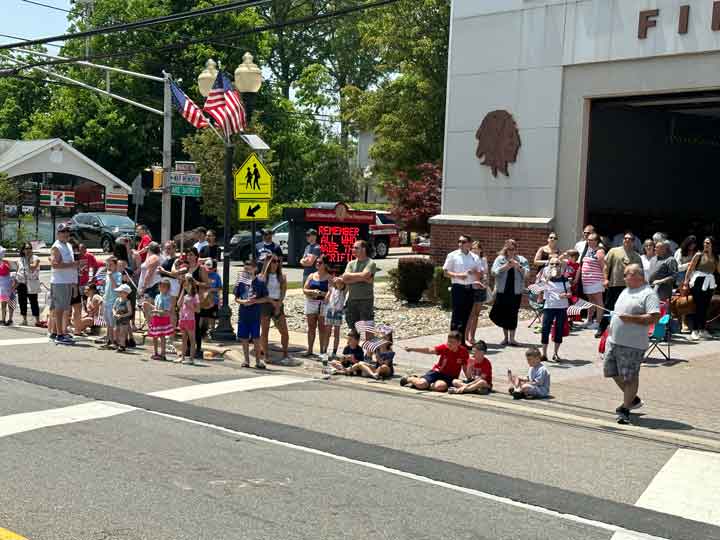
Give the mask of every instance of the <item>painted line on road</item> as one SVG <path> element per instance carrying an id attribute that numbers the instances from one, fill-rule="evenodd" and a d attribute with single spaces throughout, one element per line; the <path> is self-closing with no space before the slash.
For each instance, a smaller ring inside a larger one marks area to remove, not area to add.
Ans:
<path id="1" fill-rule="evenodd" d="M 150 393 L 149 395 L 166 399 L 183 402 L 219 396 L 225 394 L 277 387 L 312 381 L 313 379 L 282 375 L 262 376 L 230 380 L 211 383 L 194 385 Z"/>
<path id="2" fill-rule="evenodd" d="M 0 528 L 0 540 L 28 540 L 28 539 L 13 532 L 6 529 Z"/>
<path id="3" fill-rule="evenodd" d="M 58 408 L 4 416 L 0 416 L 0 438 L 34 430 L 99 419 L 107 418 L 140 409 L 110 401 L 94 401 L 75 405 Z M 200 384 L 156 392 L 149 395 L 174 401 L 183 402 L 252 390 L 277 387 L 311 381 L 311 379 L 280 375 L 276 376 L 263 376 L 244 379 L 237 379 L 205 384 Z"/>
<path id="4" fill-rule="evenodd" d="M 637 501 L 636 506 L 711 524 L 720 526 L 720 455 L 712 453 L 683 449 L 678 449 L 657 474 Z M 630 540 L 624 533 L 616 533 L 611 540 Z"/>
<path id="5" fill-rule="evenodd" d="M 50 344 L 49 340 L 46 336 L 41 338 L 22 338 L 12 339 L 0 340 L 0 347 L 13 346 L 24 345 L 43 344 Z"/>
<path id="6" fill-rule="evenodd" d="M 96 401 L 61 408 L 16 414 L 0 417 L 0 438 L 29 431 L 97 419 L 107 418 L 134 410 L 134 407 L 112 402 Z"/>
<path id="7" fill-rule="evenodd" d="M 235 430 L 216 425 L 155 411 L 146 411 L 152 414 L 208 428 L 252 440 L 331 459 L 340 462 L 359 466 L 415 481 L 447 489 L 502 504 L 563 520 L 615 533 L 625 534 L 628 540 L 667 540 L 667 538 L 629 530 L 620 526 L 565 513 L 499 496 L 478 490 L 432 479 L 428 477 L 365 461 L 350 458 L 309 447 L 299 445 Z"/>

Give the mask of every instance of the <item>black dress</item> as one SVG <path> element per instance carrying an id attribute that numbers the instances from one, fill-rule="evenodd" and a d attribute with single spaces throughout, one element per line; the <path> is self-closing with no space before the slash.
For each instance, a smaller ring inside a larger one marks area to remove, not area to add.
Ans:
<path id="1" fill-rule="evenodd" d="M 511 268 L 507 272 L 506 282 L 503 292 L 498 291 L 492 308 L 489 315 L 490 318 L 494 324 L 506 330 L 515 330 L 517 327 L 519 310 L 522 298 L 522 294 L 515 294 L 515 269 Z"/>

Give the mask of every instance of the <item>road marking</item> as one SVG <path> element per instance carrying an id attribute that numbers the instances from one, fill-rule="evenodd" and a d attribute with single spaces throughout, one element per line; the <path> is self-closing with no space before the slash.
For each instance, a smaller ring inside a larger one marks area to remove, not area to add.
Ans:
<path id="1" fill-rule="evenodd" d="M 26 538 L 6 529 L 0 528 L 0 540 L 27 540 Z"/>
<path id="2" fill-rule="evenodd" d="M 637 501 L 636 506 L 718 526 L 720 526 L 720 455 L 712 453 L 683 449 L 678 449 L 657 474 Z M 626 540 L 630 538 L 616 533 L 611 540 Z"/>
<path id="3" fill-rule="evenodd" d="M 223 395 L 226 394 L 260 389 L 264 389 L 312 381 L 313 379 L 296 377 L 284 375 L 278 375 L 274 376 L 262 376 L 231 380 L 223 381 L 212 383 L 195 385 L 150 393 L 149 395 L 171 400 L 184 402 Z"/>
<path id="4" fill-rule="evenodd" d="M 134 407 L 106 401 L 93 401 L 85 403 L 59 408 L 10 415 L 0 417 L 0 438 L 16 434 L 39 429 L 92 420 L 107 418 L 128 412 L 139 410 Z M 149 395 L 175 401 L 183 402 L 223 395 L 236 392 L 275 387 L 311 381 L 311 379 L 280 375 L 276 376 L 265 376 L 195 385 L 156 392 Z"/>
<path id="5" fill-rule="evenodd" d="M 49 339 L 46 337 L 39 338 L 22 338 L 14 339 L 0 340 L 0 347 L 9 346 L 25 345 L 42 344 L 42 343 L 49 344 Z"/>
<path id="6" fill-rule="evenodd" d="M 559 512 L 542 507 L 521 502 L 489 493 L 432 479 L 427 477 L 369 462 L 354 459 L 312 448 L 252 434 L 234 430 L 227 428 L 155 411 L 146 410 L 151 414 L 208 428 L 252 440 L 331 459 L 340 462 L 360 466 L 404 478 L 473 496 L 483 499 L 533 512 L 615 533 L 624 533 L 627 540 L 668 540 L 665 538 L 626 529 L 617 525 L 589 519 L 574 515 Z"/>
<path id="7" fill-rule="evenodd" d="M 128 412 L 136 409 L 132 407 L 112 402 L 95 401 L 77 405 L 47 410 L 16 414 L 0 417 L 0 438 L 18 433 L 50 427 L 110 417 Z"/>

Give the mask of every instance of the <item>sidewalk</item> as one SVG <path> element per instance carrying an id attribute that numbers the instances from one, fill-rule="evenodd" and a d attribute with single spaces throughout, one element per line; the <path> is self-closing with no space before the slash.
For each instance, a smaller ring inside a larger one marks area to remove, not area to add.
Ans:
<path id="1" fill-rule="evenodd" d="M 656 352 L 643 365 L 641 373 L 640 394 L 646 403 L 645 407 L 633 413 L 635 425 L 648 429 L 711 439 L 720 443 L 720 403 L 717 399 L 717 390 L 720 386 L 720 372 L 718 365 L 720 354 L 720 341 L 690 342 L 684 334 L 674 335 L 671 351 L 671 360 L 667 361 Z M 598 340 L 594 338 L 592 330 L 575 331 L 565 339 L 560 351 L 561 363 L 546 362 L 552 378 L 551 399 L 515 403 L 506 393 L 507 386 L 506 375 L 508 369 L 524 375 L 528 368 L 524 354 L 526 346 L 539 344 L 541 338 L 521 321 L 516 337 L 523 346 L 499 348 L 503 331 L 494 327 L 479 328 L 476 338 L 485 340 L 489 347 L 488 356 L 493 366 L 495 392 L 491 397 L 495 403 L 507 401 L 507 405 L 529 406 L 539 414 L 560 416 L 564 413 L 591 419 L 600 419 L 606 423 L 614 423 L 614 410 L 621 402 L 620 391 L 612 381 L 603 377 L 602 358 L 597 350 Z M 396 375 L 400 376 L 412 373 L 421 374 L 430 369 L 436 360 L 436 356 L 404 352 L 404 346 L 429 347 L 445 342 L 446 333 L 396 342 Z M 290 332 L 291 356 L 305 350 L 307 338 L 304 333 Z M 320 373 L 320 365 L 317 358 L 306 361 L 304 366 L 296 369 L 307 374 L 308 370 Z M 273 352 L 279 343 L 279 335 L 273 327 L 270 338 Z M 381 390 L 397 387 L 397 379 L 374 388 Z M 360 380 L 341 378 L 344 384 L 357 384 Z M 484 398 L 473 398 L 478 404 Z"/>

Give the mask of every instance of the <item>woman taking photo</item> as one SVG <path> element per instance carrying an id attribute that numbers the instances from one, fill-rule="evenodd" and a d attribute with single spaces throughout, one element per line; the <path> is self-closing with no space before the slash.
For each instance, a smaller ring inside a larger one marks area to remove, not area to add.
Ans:
<path id="1" fill-rule="evenodd" d="M 675 252 L 674 256 L 678 264 L 677 284 L 681 284 L 685 281 L 685 277 L 690 263 L 695 255 L 698 251 L 697 246 L 697 239 L 695 235 L 688 235 L 682 242 L 679 248 Z"/>
<path id="2" fill-rule="evenodd" d="M 596 233 L 592 233 L 588 238 L 586 252 L 583 258 L 579 274 L 579 278 L 582 284 L 583 292 L 587 297 L 588 301 L 597 306 L 603 306 L 603 298 L 605 273 L 605 252 L 599 244 L 600 239 Z M 588 317 L 585 323 L 585 328 L 597 329 L 604 312 L 595 307 L 588 308 Z M 595 316 L 596 320 L 592 321 Z"/>
<path id="3" fill-rule="evenodd" d="M 547 350 L 551 331 L 554 322 L 555 328 L 553 341 L 554 343 L 554 352 L 552 360 L 556 362 L 562 361 L 559 355 L 560 344 L 562 344 L 565 325 L 567 318 L 568 299 L 572 296 L 571 287 L 567 278 L 563 275 L 560 258 L 554 257 L 549 262 L 547 269 L 543 274 L 542 282 L 544 286 L 543 290 L 544 304 L 541 337 L 543 360 L 547 360 Z"/>
<path id="4" fill-rule="evenodd" d="M 327 259 L 325 255 L 320 255 L 315 262 L 316 272 L 310 274 L 305 282 L 303 291 L 306 298 L 305 303 L 305 312 L 308 328 L 308 349 L 304 356 L 312 356 L 314 346 L 316 330 L 319 335 L 320 345 L 320 355 L 326 354 L 329 338 L 324 319 L 322 315 L 322 305 L 329 289 L 329 281 L 330 276 L 327 265 Z"/>
<path id="5" fill-rule="evenodd" d="M 494 324 L 503 329 L 504 338 L 500 346 L 518 346 L 519 344 L 515 339 L 515 332 L 517 327 L 519 310 L 521 302 L 525 279 L 530 270 L 528 262 L 525 258 L 517 254 L 517 244 L 515 240 L 509 238 L 494 261 L 492 269 L 492 273 L 495 278 L 495 301 L 489 315 Z"/>
<path id="6" fill-rule="evenodd" d="M 712 339 L 710 333 L 706 330 L 707 314 L 714 291 L 716 287 L 715 273 L 720 272 L 720 264 L 716 250 L 714 237 L 705 237 L 703 244 L 703 251 L 695 254 L 689 265 L 684 281 L 683 286 L 686 290 L 689 288 L 695 304 L 695 311 L 693 319 L 693 330 L 691 336 L 691 340 Z"/>
<path id="7" fill-rule="evenodd" d="M 537 269 L 539 271 L 543 270 L 548 264 L 551 258 L 556 257 L 560 258 L 560 252 L 558 246 L 558 235 L 554 232 L 552 232 L 548 235 L 547 244 L 540 247 L 536 253 L 534 259 L 534 265 Z"/>
<path id="8" fill-rule="evenodd" d="M 466 333 L 466 343 L 472 344 L 475 343 L 475 335 L 480 314 L 484 305 L 488 299 L 487 291 L 488 281 L 488 264 L 487 257 L 484 256 L 484 251 L 479 241 L 474 241 L 471 250 L 480 260 L 480 266 L 481 274 L 476 274 L 472 285 L 474 294 L 474 304 L 468 321 Z"/>
<path id="9" fill-rule="evenodd" d="M 18 262 L 16 276 L 17 290 L 19 306 L 22 317 L 22 325 L 27 326 L 27 302 L 29 301 L 35 326 L 40 327 L 42 326 L 39 321 L 39 312 L 38 295 L 40 291 L 40 259 L 33 253 L 33 249 L 31 243 L 25 243 L 22 248 Z"/>
<path id="10" fill-rule="evenodd" d="M 273 322 L 281 337 L 281 342 L 283 357 L 278 363 L 285 366 L 298 365 L 288 357 L 289 335 L 286 317 L 284 311 L 284 302 L 287 291 L 287 280 L 282 270 L 282 265 L 277 255 L 266 256 L 265 264 L 258 278 L 266 284 L 270 302 L 261 304 L 261 343 L 266 362 L 272 363 L 269 348 L 269 333 L 271 321 Z"/>
<path id="11" fill-rule="evenodd" d="M 184 253 L 187 266 L 187 271 L 186 276 L 192 277 L 198 289 L 199 293 L 200 303 L 202 304 L 204 298 L 209 294 L 209 281 L 207 273 L 200 261 L 198 250 L 193 247 L 185 249 Z M 195 316 L 195 327 L 194 336 L 196 345 L 194 358 L 198 359 L 202 359 L 202 341 L 203 337 L 200 325 L 200 317 Z M 187 356 L 190 356 L 190 350 L 185 350 Z"/>

